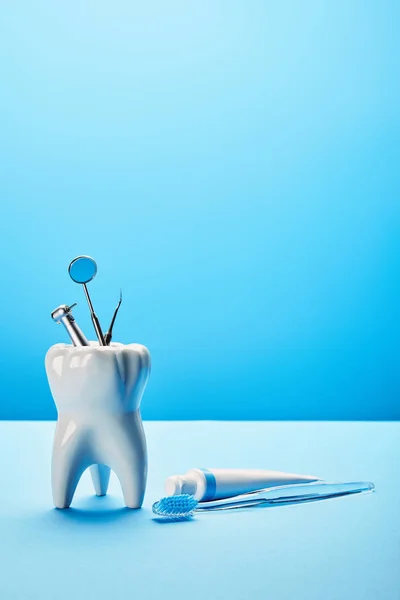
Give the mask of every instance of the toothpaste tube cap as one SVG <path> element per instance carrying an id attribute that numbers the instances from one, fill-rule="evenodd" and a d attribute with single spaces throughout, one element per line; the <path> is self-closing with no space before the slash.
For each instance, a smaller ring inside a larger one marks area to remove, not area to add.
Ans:
<path id="1" fill-rule="evenodd" d="M 193 479 L 186 477 L 176 475 L 167 478 L 165 482 L 165 489 L 167 496 L 173 496 L 182 494 L 186 494 L 195 495 L 197 488 L 197 482 Z"/>

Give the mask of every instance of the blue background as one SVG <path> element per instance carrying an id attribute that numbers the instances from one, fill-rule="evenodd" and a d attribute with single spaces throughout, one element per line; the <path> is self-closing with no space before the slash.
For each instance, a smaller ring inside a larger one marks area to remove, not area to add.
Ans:
<path id="1" fill-rule="evenodd" d="M 92 329 L 82 290 L 67 277 L 68 262 L 77 254 L 91 254 L 98 261 L 98 275 L 89 288 L 105 329 L 123 287 L 124 301 L 115 329 L 115 339 L 145 343 L 153 355 L 153 372 L 142 406 L 146 419 L 398 419 L 400 415 L 400 299 L 399 108 L 398 85 L 400 72 L 399 3 L 394 1 L 244 1 L 160 2 L 57 2 L 2 2 L 0 32 L 0 68 L 1 328 L 0 363 L 2 384 L 0 418 L 13 419 L 55 418 L 56 414 L 45 377 L 43 359 L 48 346 L 67 337 L 49 318 L 56 304 L 79 302 L 74 314 L 87 335 Z"/>

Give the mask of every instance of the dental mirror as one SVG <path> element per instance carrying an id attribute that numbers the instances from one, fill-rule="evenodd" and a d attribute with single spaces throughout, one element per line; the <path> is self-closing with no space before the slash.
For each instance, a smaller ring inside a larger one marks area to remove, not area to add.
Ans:
<path id="1" fill-rule="evenodd" d="M 68 268 L 69 275 L 73 281 L 82 285 L 83 287 L 90 311 L 93 325 L 100 345 L 105 346 L 104 338 L 99 321 L 95 313 L 86 284 L 90 282 L 95 276 L 97 272 L 97 265 L 93 258 L 89 256 L 81 255 L 72 260 Z"/>
<path id="2" fill-rule="evenodd" d="M 75 282 L 81 284 L 86 284 L 90 282 L 95 276 L 97 272 L 97 265 L 95 261 L 91 257 L 87 256 L 80 256 L 72 260 L 68 269 L 71 279 Z"/>

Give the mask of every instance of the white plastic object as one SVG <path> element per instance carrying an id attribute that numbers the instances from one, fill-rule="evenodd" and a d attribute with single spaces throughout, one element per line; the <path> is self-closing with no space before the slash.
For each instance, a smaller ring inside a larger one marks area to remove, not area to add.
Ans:
<path id="1" fill-rule="evenodd" d="M 100 346 L 93 341 L 90 346 L 74 346 L 66 344 L 56 344 L 48 350 L 45 360 L 46 371 L 50 387 L 58 412 L 58 420 L 54 438 L 52 460 L 52 488 L 54 504 L 58 508 L 69 508 L 81 475 L 89 466 L 96 494 L 106 495 L 111 468 L 120 481 L 126 507 L 139 508 L 142 504 L 147 480 L 147 449 L 140 411 L 140 404 L 150 373 L 150 354 L 145 346 L 137 344 L 126 345 L 113 343 L 109 346 Z"/>
<path id="2" fill-rule="evenodd" d="M 269 470 L 247 469 L 204 469 L 197 468 L 189 470 L 185 475 L 177 475 L 168 477 L 165 483 L 166 496 L 173 496 L 183 494 L 193 495 L 199 501 L 208 501 L 231 497 L 264 488 L 278 486 L 319 481 L 318 477 Z"/>

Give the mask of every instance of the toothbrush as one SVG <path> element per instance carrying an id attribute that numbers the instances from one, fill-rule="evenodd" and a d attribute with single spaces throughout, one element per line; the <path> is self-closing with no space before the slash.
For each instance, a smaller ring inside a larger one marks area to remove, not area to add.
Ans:
<path id="1" fill-rule="evenodd" d="M 237 509 L 242 509 L 261 506 L 269 506 L 299 503 L 321 500 L 353 494 L 372 492 L 375 488 L 374 484 L 370 482 L 335 483 L 327 482 L 316 482 L 304 484 L 296 484 L 267 488 L 225 499 L 205 502 L 200 502 L 191 495 L 185 494 L 174 496 L 166 497 L 153 504 L 152 509 L 155 515 L 173 519 L 186 519 L 192 517 L 194 513 L 201 512 Z"/>

